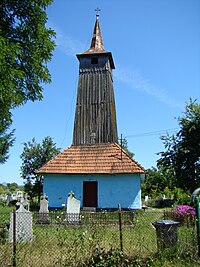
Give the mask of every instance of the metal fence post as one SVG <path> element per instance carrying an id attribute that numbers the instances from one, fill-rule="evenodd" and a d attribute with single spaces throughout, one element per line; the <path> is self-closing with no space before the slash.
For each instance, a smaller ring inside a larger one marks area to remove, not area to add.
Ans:
<path id="1" fill-rule="evenodd" d="M 193 192 L 192 197 L 192 199 L 194 203 L 196 211 L 196 215 L 197 219 L 196 222 L 197 230 L 197 234 L 198 250 L 198 255 L 200 258 L 200 206 L 199 199 L 197 195 L 200 191 L 200 188 L 198 188 Z"/>
<path id="2" fill-rule="evenodd" d="M 198 197 L 196 195 L 195 200 L 196 215 L 197 217 L 196 223 L 197 229 L 197 233 L 198 249 L 198 255 L 200 258 L 200 205 Z"/>
<path id="3" fill-rule="evenodd" d="M 118 208 L 119 220 L 119 224 L 120 238 L 120 246 L 121 252 L 123 252 L 123 248 L 122 233 L 122 219 L 121 208 L 120 204 L 118 204 Z"/>
<path id="4" fill-rule="evenodd" d="M 14 209 L 13 214 L 13 267 L 16 267 L 16 209 Z"/>

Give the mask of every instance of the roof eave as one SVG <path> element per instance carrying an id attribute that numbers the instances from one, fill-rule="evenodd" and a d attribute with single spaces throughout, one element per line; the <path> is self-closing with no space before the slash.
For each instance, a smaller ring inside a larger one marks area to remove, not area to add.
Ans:
<path id="1" fill-rule="evenodd" d="M 42 171 L 43 172 L 39 171 L 36 171 L 37 174 L 45 175 L 48 174 L 56 174 L 61 175 L 59 174 L 67 175 L 65 174 L 72 175 L 83 175 L 83 174 L 87 175 L 91 175 L 98 174 L 105 175 L 122 174 L 144 174 L 147 172 L 145 171 L 128 172 L 121 172 L 123 171 L 117 172 L 60 172 L 62 171 L 58 172 L 54 172 Z"/>

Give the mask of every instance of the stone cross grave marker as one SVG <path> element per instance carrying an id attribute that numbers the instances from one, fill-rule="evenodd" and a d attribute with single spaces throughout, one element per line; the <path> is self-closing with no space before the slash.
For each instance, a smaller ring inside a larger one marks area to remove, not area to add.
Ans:
<path id="1" fill-rule="evenodd" d="M 17 242 L 28 242 L 32 241 L 33 236 L 32 225 L 32 213 L 24 208 L 23 204 L 20 204 L 20 206 L 18 210 L 16 212 L 16 225 L 15 227 L 16 231 L 15 233 Z M 9 242 L 13 242 L 13 238 L 14 220 L 14 215 L 12 212 L 10 215 L 9 240 Z"/>
<path id="2" fill-rule="evenodd" d="M 28 210 L 29 212 L 30 205 L 27 194 L 26 193 L 25 197 L 22 197 L 19 202 L 16 203 L 16 206 L 20 206 L 22 204 L 24 208 Z"/>
<path id="3" fill-rule="evenodd" d="M 41 198 L 40 204 L 39 217 L 41 223 L 49 223 L 48 214 L 49 216 L 48 204 L 48 200 L 47 200 L 48 198 L 45 193 Z"/>
<path id="4" fill-rule="evenodd" d="M 72 192 L 70 192 L 68 196 L 67 203 L 67 221 L 70 223 L 77 223 L 79 222 L 80 208 L 80 201 L 74 197 L 74 193 Z"/>

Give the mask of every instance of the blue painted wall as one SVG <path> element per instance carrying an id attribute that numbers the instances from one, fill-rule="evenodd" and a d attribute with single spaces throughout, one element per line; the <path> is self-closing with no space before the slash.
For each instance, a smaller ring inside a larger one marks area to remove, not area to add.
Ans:
<path id="1" fill-rule="evenodd" d="M 141 209 L 141 197 L 140 178 L 140 174 L 133 174 L 131 175 L 127 174 L 105 175 L 75 175 L 49 174 L 44 176 L 44 187 L 43 192 L 46 193 L 49 199 L 49 207 L 61 208 L 63 203 L 65 203 L 69 192 L 74 191 L 75 197 L 81 201 L 81 208 L 83 205 L 83 181 L 98 181 L 98 208 L 117 208 L 119 202 L 122 208 Z"/>

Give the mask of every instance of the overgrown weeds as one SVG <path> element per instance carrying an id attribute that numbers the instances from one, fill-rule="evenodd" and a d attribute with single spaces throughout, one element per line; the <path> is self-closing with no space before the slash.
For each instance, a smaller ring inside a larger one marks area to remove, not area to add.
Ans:
<path id="1" fill-rule="evenodd" d="M 178 249 L 171 248 L 158 253 L 152 254 L 145 258 L 140 257 L 136 256 L 129 256 L 123 253 L 117 248 L 112 248 L 106 252 L 104 248 L 96 248 L 91 257 L 84 262 L 79 265 L 79 267 L 84 267 L 88 266 L 93 267 L 146 267 L 188 267 L 196 267 L 200 265 L 200 260 L 197 258 L 194 259 L 191 255 L 187 255 L 186 258 L 181 258 L 177 250 Z"/>
<path id="2" fill-rule="evenodd" d="M 120 249 L 120 239 L 119 228 L 116 221 L 115 225 L 110 217 L 113 214 L 98 214 L 93 220 L 91 226 L 89 222 L 85 225 L 72 225 L 59 223 L 54 219 L 55 223 L 46 225 L 33 224 L 33 238 L 32 242 L 26 243 L 17 243 L 17 266 L 24 267 L 53 267 L 83 267 L 87 266 L 98 267 L 129 267 L 133 266 L 140 267 L 182 267 L 189 266 L 193 267 L 200 266 L 200 263 L 197 254 L 197 247 L 196 230 L 194 225 L 178 227 L 178 240 L 176 248 L 168 248 L 158 252 L 156 231 L 152 224 L 154 221 L 163 219 L 163 212 L 159 212 L 148 210 L 146 211 L 136 212 L 133 219 L 133 225 L 123 224 L 122 229 L 123 253 Z M 12 266 L 13 244 L 8 243 L 6 237 L 7 233 L 2 233 L 4 239 L 4 243 L 0 243 L 0 267 Z M 112 224 L 106 225 L 105 216 Z M 56 217 L 62 218 L 63 214 L 56 214 Z M 97 224 L 95 220 L 101 221 L 103 223 Z M 117 220 L 116 213 L 113 217 Z M 5 218 L 0 216 L 3 220 L 5 223 Z"/>

